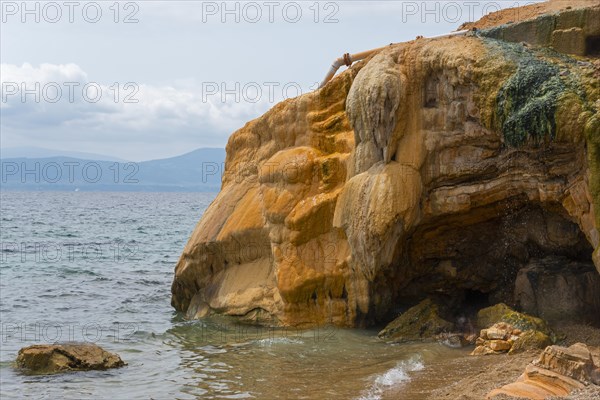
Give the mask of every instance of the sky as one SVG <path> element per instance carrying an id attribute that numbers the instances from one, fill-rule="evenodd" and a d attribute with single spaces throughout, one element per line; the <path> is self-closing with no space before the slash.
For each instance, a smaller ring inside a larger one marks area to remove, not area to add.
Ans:
<path id="1" fill-rule="evenodd" d="M 105 154 L 127 160 L 138 161 L 174 156 L 202 147 L 224 147 L 231 133 L 284 99 L 314 90 L 334 59 L 347 52 L 352 53 L 413 39 L 418 35 L 431 36 L 454 31 L 463 22 L 475 20 L 488 13 L 503 8 L 529 4 L 533 1 L 209 1 L 10 1 L 0 0 L 0 96 L 0 144 L 2 148 L 28 146 Z"/>

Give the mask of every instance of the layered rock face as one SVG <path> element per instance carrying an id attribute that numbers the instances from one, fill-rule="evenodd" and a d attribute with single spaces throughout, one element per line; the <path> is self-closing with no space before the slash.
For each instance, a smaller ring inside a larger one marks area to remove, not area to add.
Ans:
<path id="1" fill-rule="evenodd" d="M 506 385 L 489 393 L 486 399 L 493 399 L 500 395 L 505 395 L 514 398 L 522 398 L 536 400 L 541 400 L 558 397 L 563 397 L 576 389 L 583 389 L 587 385 L 600 383 L 596 378 L 596 372 L 598 368 L 594 363 L 593 355 L 585 344 L 577 343 L 567 348 L 558 346 L 549 346 L 542 353 L 538 360 L 527 366 L 524 373 L 520 376 L 516 382 Z"/>
<path id="2" fill-rule="evenodd" d="M 568 305 L 569 315 L 588 319 L 600 316 L 599 240 L 600 174 L 600 63 L 595 56 L 595 41 L 600 34 L 600 5 L 588 2 L 585 8 L 574 7 L 554 14 L 549 34 L 577 27 L 586 46 L 577 59 L 561 45 L 554 49 L 515 24 L 453 38 L 414 41 L 390 46 L 367 60 L 356 64 L 317 91 L 283 102 L 234 133 L 229 140 L 222 189 L 196 227 L 176 267 L 171 304 L 192 319 L 217 312 L 267 324 L 300 326 L 330 323 L 342 326 L 360 326 L 393 319 L 397 312 L 431 295 L 459 308 L 476 302 L 480 306 L 501 301 L 533 313 L 552 312 L 552 296 L 547 294 L 564 276 L 566 291 L 574 281 L 585 295 Z M 546 19 L 521 22 L 546 29 Z"/>

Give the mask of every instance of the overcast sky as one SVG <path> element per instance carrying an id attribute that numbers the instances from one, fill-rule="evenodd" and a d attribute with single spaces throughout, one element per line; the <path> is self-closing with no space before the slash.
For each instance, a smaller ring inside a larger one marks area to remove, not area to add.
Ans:
<path id="1" fill-rule="evenodd" d="M 333 59 L 347 52 L 352 53 L 412 39 L 418 35 L 429 36 L 454 31 L 462 22 L 479 19 L 484 13 L 531 2 L 501 1 L 420 1 L 412 2 L 390 1 L 273 1 L 239 2 L 166 1 L 26 2 L 1 0 L 0 53 L 2 90 L 1 115 L 1 147 L 34 146 L 105 154 L 135 161 L 175 156 L 200 147 L 223 147 L 231 133 L 249 120 L 258 117 L 279 100 L 313 89 L 327 71 Z"/>

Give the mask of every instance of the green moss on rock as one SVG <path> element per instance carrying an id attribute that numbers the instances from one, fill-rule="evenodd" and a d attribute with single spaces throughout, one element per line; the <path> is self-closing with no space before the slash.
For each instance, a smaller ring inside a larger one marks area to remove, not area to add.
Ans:
<path id="1" fill-rule="evenodd" d="M 417 305 L 411 308 L 387 325 L 379 334 L 379 338 L 396 342 L 400 342 L 431 339 L 436 335 L 443 332 L 451 331 L 453 328 L 453 324 L 443 319 L 439 315 L 439 307 L 428 298 Z"/>
<path id="2" fill-rule="evenodd" d="M 480 329 L 484 329 L 489 327 L 493 325 L 498 322 L 501 322 L 502 317 L 506 314 L 515 311 L 503 303 L 498 303 L 496 305 L 482 309 L 478 312 L 477 317 L 477 325 Z"/>
<path id="3" fill-rule="evenodd" d="M 502 302 L 493 306 L 482 309 L 477 313 L 477 325 L 481 328 L 486 328 L 500 322 L 505 322 L 524 332 L 530 330 L 539 331 L 549 336 L 552 334 L 545 321 L 539 318 L 515 311 Z"/>
<path id="4" fill-rule="evenodd" d="M 518 147 L 525 144 L 539 145 L 556 139 L 559 122 L 565 123 L 565 107 L 572 111 L 576 106 L 581 110 L 592 110 L 589 98 L 590 92 L 585 88 L 580 75 L 582 68 L 576 59 L 547 48 L 539 48 L 535 49 L 519 44 L 484 38 L 484 42 L 493 56 L 503 58 L 516 67 L 500 86 L 495 99 L 495 115 L 490 128 L 495 129 L 502 133 L 506 144 L 513 147 Z M 563 121 L 557 121 L 557 113 L 561 107 Z M 578 115 L 569 115 L 570 118 L 578 119 Z M 580 131 L 571 133 L 578 136 Z M 563 136 L 570 133 L 560 132 Z"/>
<path id="5" fill-rule="evenodd" d="M 564 92 L 566 87 L 559 75 L 560 71 L 558 67 L 538 58 L 534 57 L 528 52 L 523 51 L 516 71 L 506 82 L 499 92 L 497 99 L 497 111 L 500 128 L 504 135 L 506 143 L 513 146 L 518 146 L 529 141 L 536 143 L 552 140 L 556 134 L 556 126 L 555 115 L 558 99 Z"/>
<path id="6" fill-rule="evenodd" d="M 528 350 L 543 349 L 548 346 L 552 344 L 552 340 L 549 336 L 542 332 L 534 330 L 530 330 L 523 332 L 513 344 L 509 352 L 509 355 L 516 354 Z"/>

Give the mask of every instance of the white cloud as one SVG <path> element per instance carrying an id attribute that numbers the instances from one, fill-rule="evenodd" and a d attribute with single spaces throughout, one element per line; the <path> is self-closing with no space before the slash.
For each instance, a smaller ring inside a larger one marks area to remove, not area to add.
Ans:
<path id="1" fill-rule="evenodd" d="M 226 83 L 211 83 L 209 92 L 204 85 L 188 80 L 184 86 L 156 86 L 134 82 L 96 82 L 76 64 L 42 64 L 36 67 L 26 63 L 20 66 L 8 64 L 1 64 L 2 128 L 2 146 L 35 146 L 61 147 L 69 150 L 110 152 L 116 156 L 133 159 L 156 158 L 204 146 L 224 146 L 230 133 L 242 126 L 245 122 L 262 114 L 276 102 L 282 99 L 282 89 L 274 91 L 275 96 L 269 100 L 269 88 L 258 85 L 262 93 L 259 99 L 243 90 L 244 84 Z M 219 92 L 214 92 L 217 87 L 237 91 L 223 96 Z"/>
<path id="2" fill-rule="evenodd" d="M 55 65 L 55 64 L 43 63 L 37 68 L 28 63 L 24 63 L 22 66 L 18 66 L 9 64 L 0 64 L 0 73 L 3 81 L 47 82 L 56 80 L 65 81 L 85 81 L 88 75 L 77 65 L 72 63 Z"/>

